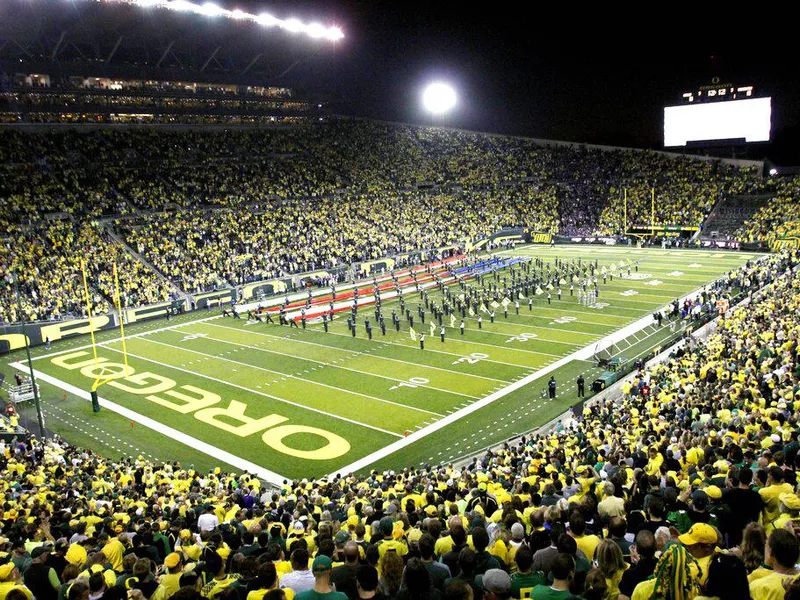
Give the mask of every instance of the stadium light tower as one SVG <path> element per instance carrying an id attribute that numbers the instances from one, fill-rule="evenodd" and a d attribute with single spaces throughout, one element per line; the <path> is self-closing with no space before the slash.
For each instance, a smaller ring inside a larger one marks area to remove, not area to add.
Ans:
<path id="1" fill-rule="evenodd" d="M 432 82 L 424 89 L 422 99 L 424 108 L 433 115 L 442 117 L 454 107 L 457 101 L 457 97 L 455 91 L 452 86 L 442 82 Z"/>

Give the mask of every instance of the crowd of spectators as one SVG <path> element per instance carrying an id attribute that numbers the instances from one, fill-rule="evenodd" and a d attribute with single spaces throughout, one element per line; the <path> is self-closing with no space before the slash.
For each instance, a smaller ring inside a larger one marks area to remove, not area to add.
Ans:
<path id="1" fill-rule="evenodd" d="M 784 238 L 795 238 L 800 237 L 800 178 L 794 177 L 782 177 L 776 180 L 771 193 L 774 194 L 766 204 L 756 212 L 752 219 L 744 223 L 737 233 L 738 239 L 745 242 L 752 242 L 763 241 L 772 242 Z"/>
<path id="2" fill-rule="evenodd" d="M 81 266 L 81 260 L 85 263 L 92 314 L 106 314 L 114 303 L 115 289 L 112 266 L 116 264 L 123 308 L 155 303 L 169 299 L 172 290 L 168 284 L 154 275 L 143 263 L 135 259 L 109 238 L 105 232 L 88 223 L 61 221 L 37 228 L 21 230 L 0 244 L 0 262 L 8 272 L 14 273 L 20 288 L 21 311 L 17 302 L 15 285 L 6 279 L 0 280 L 0 321 L 16 322 L 24 318 L 31 321 L 42 320 L 59 320 L 68 317 L 84 317 L 87 313 Z"/>
<path id="3" fill-rule="evenodd" d="M 797 254 L 782 253 L 730 274 L 749 294 L 748 305 L 726 313 L 705 342 L 681 346 L 662 364 L 643 368 L 622 389 L 551 432 L 533 434 L 489 452 L 461 467 L 438 465 L 315 480 L 288 481 L 272 490 L 250 475 L 215 471 L 201 473 L 176 463 L 149 463 L 141 457 L 111 460 L 56 440 L 0 446 L 0 600 L 113 600 L 132 599 L 219 600 L 476 599 L 749 599 L 798 598 L 800 587 L 800 499 L 798 495 L 800 366 L 798 359 L 800 276 Z"/>
<path id="4" fill-rule="evenodd" d="M 736 167 L 716 161 L 702 160 L 690 157 L 672 157 L 656 152 L 638 152 L 618 153 L 620 160 L 614 169 L 615 181 L 608 186 L 608 199 L 600 216 L 596 233 L 606 235 L 620 232 L 625 211 L 624 205 L 627 197 L 627 229 L 638 226 L 649 227 L 653 221 L 658 226 L 680 226 L 699 227 L 714 205 L 727 194 L 738 192 L 757 179 L 757 170 L 751 167 Z M 653 189 L 656 193 L 653 204 Z"/>
<path id="5" fill-rule="evenodd" d="M 226 285 L 237 285 L 251 279 L 266 279 L 294 273 L 347 265 L 419 249 L 429 249 L 452 245 L 463 248 L 466 240 L 473 240 L 503 227 L 527 224 L 535 230 L 555 233 L 557 229 L 557 200 L 551 187 L 541 190 L 531 184 L 520 184 L 499 189 L 492 188 L 472 191 L 398 192 L 375 196 L 346 194 L 303 201 L 286 200 L 224 208 L 212 211 L 189 211 L 174 215 L 121 221 L 116 224 L 128 243 L 167 276 L 191 293 Z"/>
<path id="6" fill-rule="evenodd" d="M 60 231 L 42 222 L 54 218 L 70 221 L 69 231 L 99 231 L 110 226 L 167 277 L 189 293 L 289 273 L 376 258 L 408 250 L 455 244 L 462 247 L 504 226 L 571 235 L 608 234 L 620 231 L 623 189 L 628 189 L 628 224 L 650 224 L 650 187 L 657 189 L 657 223 L 697 226 L 722 193 L 748 189 L 756 178 L 754 172 L 718 163 L 636 150 L 609 150 L 570 145 L 544 145 L 526 139 L 349 119 L 336 119 L 315 126 L 250 129 L 103 129 L 44 132 L 0 131 L 0 236 L 4 236 L 3 264 L 34 265 L 51 275 L 24 286 L 28 314 L 42 317 L 75 312 L 80 302 L 55 276 L 72 248 L 46 231 Z M 154 272 L 131 266 L 130 300 L 133 304 L 164 296 L 164 289 Z M 122 257 L 121 248 L 101 234 L 83 237 L 85 256 Z M 3 319 L 12 313 L 4 299 Z M 19 278 L 31 277 L 36 271 L 29 268 Z M 103 283 L 98 296 L 108 302 Z M 765 235 L 766 225 L 752 235 Z"/>

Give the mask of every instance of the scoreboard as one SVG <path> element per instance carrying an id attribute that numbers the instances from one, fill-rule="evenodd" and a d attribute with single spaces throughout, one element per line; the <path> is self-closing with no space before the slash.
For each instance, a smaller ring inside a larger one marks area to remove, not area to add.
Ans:
<path id="1" fill-rule="evenodd" d="M 694 91 L 683 93 L 684 104 L 664 107 L 664 147 L 680 147 L 700 142 L 747 143 L 770 141 L 772 104 L 770 97 L 755 97 L 753 86 L 740 86 L 714 81 L 712 85 L 700 87 Z"/>

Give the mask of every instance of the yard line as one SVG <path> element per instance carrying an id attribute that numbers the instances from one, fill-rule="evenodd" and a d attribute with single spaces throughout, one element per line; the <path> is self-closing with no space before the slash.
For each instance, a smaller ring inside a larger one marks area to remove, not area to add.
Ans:
<path id="1" fill-rule="evenodd" d="M 259 395 L 280 402 L 323 415 L 377 431 L 399 438 L 403 437 L 402 435 L 370 425 L 353 420 L 345 417 L 307 406 L 253 389 L 189 370 L 129 352 L 127 352 L 128 356 L 132 356 L 148 362 L 179 371 L 195 376 L 207 379 L 225 385 L 237 388 L 250 393 Z M 113 342 L 104 342 L 100 345 L 109 350 L 122 354 L 122 351 L 105 345 Z"/>
<path id="2" fill-rule="evenodd" d="M 212 354 L 204 353 L 196 350 L 159 341 L 152 339 L 146 339 L 147 343 L 153 343 L 215 359 L 224 361 L 258 370 L 283 376 L 318 385 L 348 394 L 360 396 L 384 403 L 390 404 L 407 409 L 427 413 L 441 418 L 445 415 L 431 411 L 365 394 L 334 386 L 296 375 L 266 368 Z M 259 348 L 255 347 L 210 337 L 205 338 L 221 342 L 256 350 Z"/>
<path id="3" fill-rule="evenodd" d="M 322 347 L 328 349 L 333 349 L 342 351 L 385 360 L 442 371 L 463 376 L 473 377 L 503 383 L 507 383 L 509 381 L 495 378 L 427 365 L 422 363 L 409 362 L 404 360 L 368 353 L 361 351 L 328 346 L 328 345 L 295 338 L 290 339 L 295 342 Z M 284 340 L 284 336 L 278 336 L 252 330 L 247 330 L 245 333 Z M 487 362 L 492 362 L 520 368 L 529 368 L 529 365 L 524 365 L 488 359 L 483 359 Z M 395 345 L 409 348 L 409 345 L 375 339 L 372 342 L 388 345 Z M 207 323 L 211 326 L 238 331 L 244 331 L 237 328 L 219 324 Z M 431 352 L 444 354 L 460 358 L 462 355 L 444 351 L 431 349 Z M 328 335 L 336 335 L 342 337 L 352 337 L 345 334 L 340 334 L 330 331 Z M 305 331 L 310 331 L 316 333 L 321 333 L 318 329 L 310 328 Z"/>
<path id="4" fill-rule="evenodd" d="M 211 339 L 254 350 L 284 356 L 291 356 L 298 359 L 305 360 L 330 367 L 355 372 L 360 374 L 372 376 L 399 383 L 405 383 L 407 380 L 400 379 L 343 366 L 339 364 L 322 361 L 309 358 L 305 358 L 277 351 L 241 343 L 222 340 L 208 336 L 207 339 Z M 480 397 L 440 388 L 428 385 L 418 385 L 418 387 L 422 387 L 445 393 L 452 394 L 474 399 L 479 399 Z M 425 365 L 419 365 L 415 363 L 408 363 L 405 361 L 397 361 L 410 365 L 426 368 Z M 248 330 L 247 333 L 271 337 L 278 337 L 265 334 L 261 334 Z M 382 358 L 375 355 L 364 353 L 358 353 L 371 358 Z M 463 373 L 448 371 L 454 374 L 461 375 L 469 375 Z M 504 383 L 508 383 L 507 381 L 499 380 L 495 380 Z M 293 338 L 291 341 L 301 341 Z M 324 347 L 330 348 L 328 345 Z M 436 413 L 431 413 L 440 416 Z"/>
<path id="5" fill-rule="evenodd" d="M 503 348 L 510 350 L 543 355 L 553 357 L 560 357 L 564 355 L 556 354 L 537 351 L 526 350 L 513 347 L 496 346 L 496 345 L 483 342 L 476 342 L 472 340 L 462 340 L 465 342 L 486 345 Z M 506 337 L 515 337 L 518 333 L 506 333 L 498 331 L 490 331 L 487 329 L 472 329 L 469 331 L 485 334 L 496 335 Z M 494 323 L 483 321 L 487 325 L 493 325 L 502 324 L 530 328 L 535 328 L 535 326 L 509 322 L 505 320 L 501 321 L 496 317 Z M 580 346 L 583 344 L 556 340 L 537 336 L 536 340 L 546 342 L 572 346 Z M 597 339 L 596 335 L 583 333 L 592 337 L 592 339 Z M 467 317 L 468 320 L 477 321 L 475 317 Z"/>
<path id="6" fill-rule="evenodd" d="M 642 330 L 652 325 L 651 316 L 644 316 L 636 321 L 610 334 L 595 344 L 591 344 L 570 354 L 515 382 L 441 419 L 430 425 L 388 445 L 341 468 L 334 472 L 330 476 L 338 475 L 345 476 L 358 471 L 384 458 L 409 445 L 419 441 L 429 435 L 489 405 L 503 397 L 547 375 L 574 360 L 587 360 L 595 354 L 595 348 L 607 341 L 611 345 L 625 339 L 632 333 Z M 682 301 L 692 294 L 688 294 L 678 300 Z"/>
<path id="7" fill-rule="evenodd" d="M 535 314 L 535 311 L 531 311 L 526 308 L 527 312 L 523 312 L 521 304 L 520 310 L 520 314 L 515 316 L 523 317 L 529 319 L 539 319 L 552 320 L 558 317 L 550 317 Z M 569 322 L 572 324 L 585 324 L 601 326 L 610 329 L 617 327 L 616 325 L 592 321 L 588 321 L 581 319 L 577 319 Z M 563 331 L 574 332 L 571 330 L 562 330 L 555 328 L 549 328 L 558 331 Z M 589 335 L 585 332 L 576 332 Z"/>
<path id="8" fill-rule="evenodd" d="M 559 358 L 562 355 L 519 349 L 519 348 L 504 346 L 471 340 L 463 340 L 463 343 L 480 346 L 499 348 L 507 351 L 520 352 L 528 354 Z M 408 348 L 415 347 L 411 344 L 392 342 L 384 342 L 377 340 L 381 343 L 396 345 Z M 461 357 L 461 355 L 448 352 L 435 350 L 426 348 L 425 352 L 432 351 Z M 336 335 L 344 337 L 349 337 L 347 334 L 330 332 L 330 335 Z M 514 366 L 529 368 L 530 365 L 515 365 Z M 499 335 L 504 335 L 507 337 L 513 337 L 513 334 L 496 334 Z M 488 362 L 491 362 L 491 359 L 484 359 Z M 493 333 L 486 331 L 482 331 L 486 333 Z M 459 372 L 460 376 L 465 374 Z"/>
<path id="9" fill-rule="evenodd" d="M 578 314 L 585 316 L 590 315 L 586 310 L 574 310 L 563 308 L 558 308 L 554 306 L 549 306 L 534 305 L 534 312 L 543 310 Z M 635 318 L 633 317 L 615 314 L 604 314 L 598 313 L 598 316 L 609 317 L 611 318 L 629 320 Z M 616 307 L 625 310 L 640 310 L 638 309 L 627 309 L 623 307 Z M 577 302 L 573 303 L 577 305 Z M 610 326 L 614 328 L 614 325 Z"/>
<path id="10" fill-rule="evenodd" d="M 499 320 L 496 316 L 494 324 L 502 324 L 512 326 L 516 326 L 535 329 L 542 329 L 564 333 L 572 333 L 589 336 L 592 340 L 602 336 L 581 331 L 534 325 L 530 325 L 504 320 Z M 555 340 L 545 337 L 537 337 L 538 340 L 548 342 L 564 344 L 576 346 L 580 346 L 582 343 L 574 343 Z M 508 334 L 501 332 L 494 332 L 482 330 L 477 330 L 486 333 L 495 333 L 499 335 L 516 335 L 514 334 Z M 476 317 L 466 317 L 464 320 L 477 321 Z M 532 315 L 524 315 L 521 311 L 520 315 L 512 315 L 516 317 L 521 316 L 529 317 Z M 562 356 L 552 354 L 549 356 Z M 488 324 L 491 325 L 490 321 Z"/>
<path id="11" fill-rule="evenodd" d="M 135 334 L 125 336 L 126 340 L 145 336 L 154 333 L 176 329 L 182 326 L 198 323 L 203 323 L 222 318 L 222 315 L 215 315 L 213 316 L 195 320 L 185 323 L 180 323 L 155 329 L 148 330 Z M 82 346 L 72 347 L 66 350 L 55 352 L 48 352 L 39 356 L 33 357 L 31 361 L 39 360 L 45 358 L 51 358 L 63 354 L 76 351 L 88 349 L 92 349 L 92 344 L 87 344 Z M 111 340 L 108 340 L 101 343 L 110 343 L 123 341 L 120 336 Z M 96 334 L 102 330 L 95 330 Z"/>

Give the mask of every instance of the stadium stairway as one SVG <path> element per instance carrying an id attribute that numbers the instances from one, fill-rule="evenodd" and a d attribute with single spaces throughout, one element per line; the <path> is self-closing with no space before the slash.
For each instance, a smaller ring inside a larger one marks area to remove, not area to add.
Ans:
<path id="1" fill-rule="evenodd" d="M 723 238 L 734 235 L 736 231 L 762 207 L 769 201 L 773 194 L 759 194 L 757 195 L 734 195 L 722 198 L 708 216 L 701 230 L 701 236 L 705 238 Z"/>
<path id="2" fill-rule="evenodd" d="M 112 239 L 123 248 L 125 252 L 149 269 L 158 279 L 168 284 L 180 297 L 188 302 L 192 302 L 192 297 L 172 281 L 165 276 L 140 254 L 132 248 L 109 226 L 104 226 L 104 230 L 109 236 Z"/>

